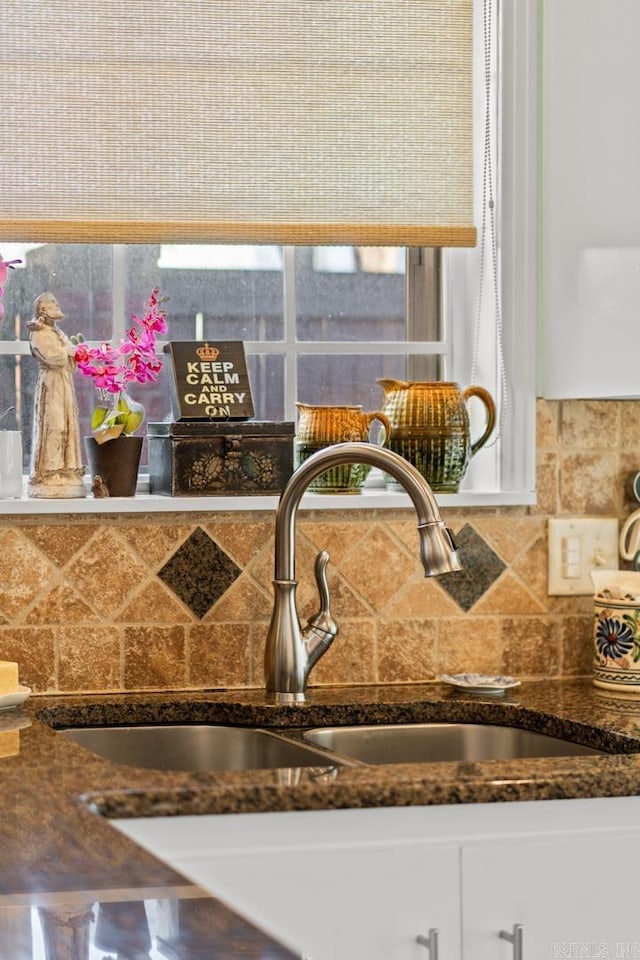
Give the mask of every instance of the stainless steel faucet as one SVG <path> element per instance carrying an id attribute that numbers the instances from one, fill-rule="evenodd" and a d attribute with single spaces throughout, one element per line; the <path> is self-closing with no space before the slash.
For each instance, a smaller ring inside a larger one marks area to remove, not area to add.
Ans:
<path id="1" fill-rule="evenodd" d="M 280 703 L 304 701 L 309 672 L 330 646 L 339 629 L 331 615 L 329 593 L 326 572 L 330 556 L 325 550 L 316 557 L 315 576 L 320 598 L 320 610 L 309 619 L 305 628 L 301 628 L 296 606 L 295 552 L 296 512 L 303 495 L 314 478 L 325 471 L 341 464 L 362 463 L 377 467 L 389 474 L 402 485 L 411 498 L 417 515 L 421 558 L 426 576 L 439 575 L 461 569 L 454 537 L 442 519 L 430 485 L 409 462 L 394 452 L 367 442 L 347 442 L 324 448 L 310 456 L 291 476 L 281 496 L 276 516 L 275 545 L 274 607 L 267 638 L 265 657 L 265 682 L 268 695 Z"/>

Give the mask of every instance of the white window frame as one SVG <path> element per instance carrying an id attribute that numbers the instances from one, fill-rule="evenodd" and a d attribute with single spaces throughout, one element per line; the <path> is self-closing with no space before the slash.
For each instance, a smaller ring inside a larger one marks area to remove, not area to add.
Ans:
<path id="1" fill-rule="evenodd" d="M 509 377 L 509 408 L 492 461 L 493 490 L 472 489 L 436 497 L 442 506 L 487 506 L 535 503 L 535 402 L 537 323 L 537 202 L 538 170 L 537 129 L 538 79 L 538 0 L 507 1 L 501 4 L 501 123 L 498 148 L 501 217 L 499 223 L 500 284 L 505 325 L 504 336 L 505 359 Z M 444 333 L 438 341 L 409 341 L 330 344 L 332 353 L 396 353 L 404 356 L 433 354 L 444 357 L 442 378 L 452 378 L 449 371 L 469 369 L 475 312 L 475 268 L 453 251 L 445 251 Z M 32 513 L 173 512 L 178 511 L 272 509 L 277 505 L 278 497 L 164 497 L 145 494 L 143 483 L 139 495 L 130 499 L 27 500 L 3 501 L 1 513 Z M 292 248 L 284 248 L 285 265 L 284 308 L 285 341 L 247 341 L 246 353 L 284 353 L 288 369 L 285 388 L 285 415 L 293 419 L 297 397 L 296 362 L 298 354 L 327 354 L 327 341 L 295 343 L 295 284 Z M 405 494 L 369 488 L 358 497 L 307 495 L 302 506 L 332 508 L 393 508 L 411 506 Z M 0 355 L 29 355 L 28 341 L 0 341 Z M 117 306 L 117 278 L 114 287 L 114 316 L 124 318 L 124 311 Z M 122 270 L 117 246 L 114 250 L 114 277 Z M 114 328 L 114 340 L 122 332 Z"/>
<path id="2" fill-rule="evenodd" d="M 509 410 L 501 429 L 501 437 L 493 467 L 500 493 L 495 503 L 508 504 L 535 504 L 536 448 L 536 385 L 538 358 L 538 322 L 539 166 L 538 133 L 540 0 L 502 0 L 500 5 L 501 31 L 500 83 L 501 113 L 496 165 L 499 188 L 498 248 L 500 264 L 499 284 L 502 303 L 505 361 L 509 382 Z M 470 370 L 477 283 L 477 262 L 453 250 L 445 252 L 446 318 L 451 334 L 452 360 L 455 370 Z M 481 32 L 481 4 L 476 4 L 474 31 L 479 38 Z M 470 493 L 469 504 L 492 501 Z M 487 369 L 488 378 L 497 377 L 495 370 Z M 472 476 L 476 464 L 472 461 L 467 475 Z"/>

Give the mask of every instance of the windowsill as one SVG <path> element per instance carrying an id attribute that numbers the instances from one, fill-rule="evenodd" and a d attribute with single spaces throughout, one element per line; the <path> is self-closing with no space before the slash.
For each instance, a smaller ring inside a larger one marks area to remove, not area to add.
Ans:
<path id="1" fill-rule="evenodd" d="M 279 496 L 223 496 L 171 497 L 141 492 L 134 497 L 95 498 L 90 494 L 86 498 L 64 499 L 42 499 L 38 498 L 0 499 L 0 516 L 74 514 L 104 514 L 123 513 L 136 514 L 193 512 L 276 511 Z M 378 488 L 369 488 L 352 495 L 304 494 L 300 509 L 316 510 L 385 509 L 406 509 L 412 506 L 410 498 L 402 492 L 391 492 Z M 470 491 L 453 494 L 435 494 L 439 507 L 487 507 L 535 504 L 535 492 L 490 492 Z"/>

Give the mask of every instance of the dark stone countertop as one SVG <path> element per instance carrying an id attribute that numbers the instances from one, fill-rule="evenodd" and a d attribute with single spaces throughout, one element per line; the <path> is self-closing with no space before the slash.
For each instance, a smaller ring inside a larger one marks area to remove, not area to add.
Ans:
<path id="1" fill-rule="evenodd" d="M 19 709 L 0 712 L 0 782 L 2 786 L 0 905 L 133 902 L 162 897 L 186 901 L 184 929 L 202 929 L 215 930 L 217 957 L 259 956 L 267 938 L 109 826 L 107 817 L 118 817 L 441 804 L 637 795 L 640 791 L 640 699 L 616 698 L 594 688 L 590 680 L 525 682 L 501 697 L 472 695 L 438 684 L 310 689 L 307 703 L 282 706 L 267 703 L 262 690 L 39 697 L 33 696 Z M 610 751 L 612 755 L 372 766 L 325 766 L 279 770 L 172 772 L 130 767 L 105 761 L 56 733 L 52 727 L 200 722 L 281 728 L 295 737 L 296 727 L 437 720 L 493 723 L 522 727 Z M 274 959 L 293 956 L 272 945 Z"/>

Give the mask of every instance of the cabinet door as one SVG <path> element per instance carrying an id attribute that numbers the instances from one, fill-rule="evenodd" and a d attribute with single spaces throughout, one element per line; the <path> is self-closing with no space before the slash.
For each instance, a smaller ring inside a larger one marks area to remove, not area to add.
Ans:
<path id="1" fill-rule="evenodd" d="M 637 359 L 640 340 L 637 305 L 640 299 L 640 181 L 637 164 L 640 142 L 640 128 L 635 120 L 640 74 L 637 40 L 640 29 L 640 4 L 635 0 L 545 0 L 543 20 L 542 185 L 543 206 L 541 255 L 543 284 L 542 394 L 549 398 L 638 397 Z"/>
<path id="2" fill-rule="evenodd" d="M 514 924 L 523 924 L 523 960 L 542 960 L 546 958 L 635 956 L 640 946 L 640 929 L 637 910 L 638 898 L 635 866 L 640 852 L 640 834 L 629 835 L 596 833 L 589 836 L 506 841 L 463 847 L 462 856 L 463 960 L 513 960 L 513 946 L 499 937 L 500 929 L 512 933 Z M 636 953 L 624 952 L 630 943 Z"/>
<path id="3" fill-rule="evenodd" d="M 427 936 L 431 927 L 439 930 L 440 960 L 459 960 L 459 848 L 419 844 L 393 846 L 368 844 L 360 846 L 334 846 L 214 855 L 172 860 L 172 865 L 279 939 L 313 960 L 429 960 L 429 951 L 415 941 L 418 934 Z"/>

